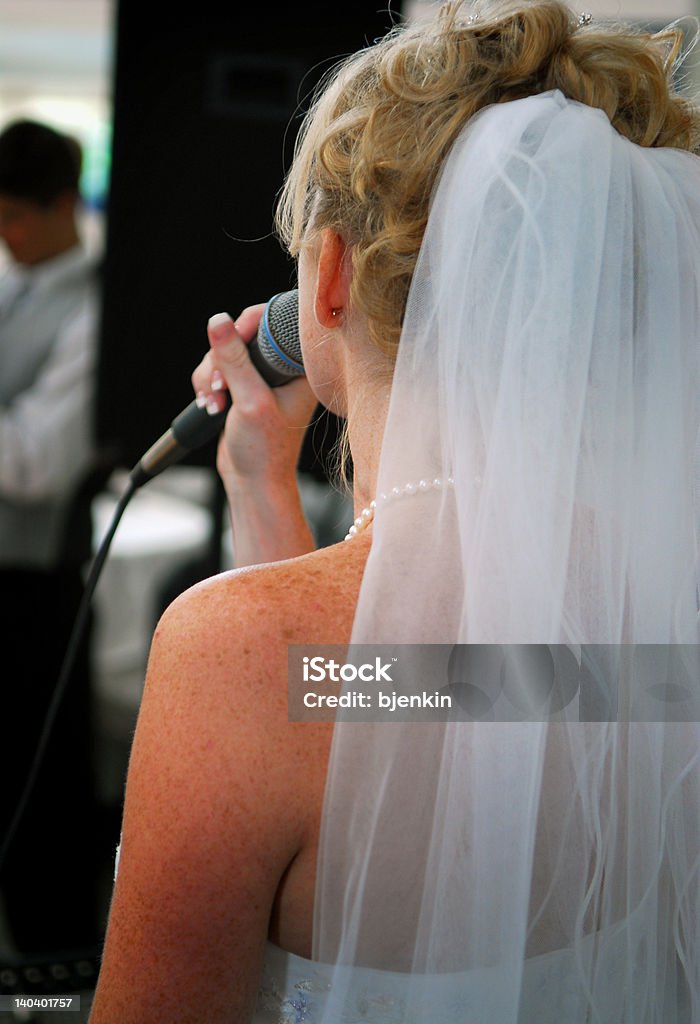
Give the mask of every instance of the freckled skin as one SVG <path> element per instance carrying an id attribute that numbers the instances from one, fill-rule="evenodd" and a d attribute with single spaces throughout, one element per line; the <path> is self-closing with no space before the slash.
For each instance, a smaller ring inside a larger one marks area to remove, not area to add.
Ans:
<path id="1" fill-rule="evenodd" d="M 119 874 L 112 904 L 104 959 L 90 1024 L 207 1024 L 248 1021 L 253 1010 L 266 938 L 301 956 L 310 956 L 316 858 L 320 818 L 332 724 L 289 723 L 287 708 L 287 646 L 291 643 L 347 644 L 370 540 L 363 536 L 288 561 L 226 573 L 193 587 L 173 603 L 161 619 L 153 639 L 144 694 L 129 767 Z"/>

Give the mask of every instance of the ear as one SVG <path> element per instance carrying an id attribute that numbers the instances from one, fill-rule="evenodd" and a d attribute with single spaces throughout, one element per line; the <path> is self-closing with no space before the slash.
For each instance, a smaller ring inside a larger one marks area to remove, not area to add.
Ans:
<path id="1" fill-rule="evenodd" d="M 318 258 L 314 310 L 318 322 L 324 327 L 331 328 L 338 326 L 340 319 L 339 314 L 348 307 L 351 273 L 348 247 L 341 235 L 327 227 L 321 233 L 321 244 Z"/>

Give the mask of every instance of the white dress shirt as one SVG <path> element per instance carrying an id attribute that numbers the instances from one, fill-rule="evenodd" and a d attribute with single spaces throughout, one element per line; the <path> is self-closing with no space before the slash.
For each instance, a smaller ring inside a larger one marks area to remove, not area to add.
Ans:
<path id="1" fill-rule="evenodd" d="M 0 566 L 17 565 L 48 568 L 56 562 L 66 506 L 93 457 L 93 404 L 98 322 L 98 284 L 94 259 L 79 245 L 34 267 L 9 266 L 0 279 Z"/>

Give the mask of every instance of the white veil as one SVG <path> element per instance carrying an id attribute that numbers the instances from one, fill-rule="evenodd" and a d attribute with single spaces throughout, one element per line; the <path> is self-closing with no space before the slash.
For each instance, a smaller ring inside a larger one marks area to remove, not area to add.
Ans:
<path id="1" fill-rule="evenodd" d="M 323 1021 L 616 1022 L 700 1022 L 700 741 L 695 458 L 700 420 L 700 159 L 677 149 L 643 149 L 618 135 L 603 113 L 552 92 L 483 109 L 463 130 L 440 175 L 407 307 L 382 450 L 378 491 L 416 483 L 415 492 L 379 504 L 353 631 L 355 644 L 417 645 L 413 667 L 422 688 L 433 692 L 459 677 L 462 698 L 452 721 L 336 722 L 323 817 L 314 932 L 314 959 L 337 964 Z M 572 684 L 563 699 L 551 682 L 568 659 Z M 389 972 L 361 982 L 362 967 Z M 403 976 L 402 989 L 391 988 L 392 971 Z"/>

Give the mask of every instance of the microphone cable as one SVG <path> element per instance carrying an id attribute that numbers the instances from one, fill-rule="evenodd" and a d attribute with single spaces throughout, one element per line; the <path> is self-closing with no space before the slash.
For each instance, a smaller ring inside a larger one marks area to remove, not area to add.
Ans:
<path id="1" fill-rule="evenodd" d="M 71 631 L 56 685 L 54 689 L 28 775 L 0 849 L 0 879 L 2 875 L 3 866 L 20 822 L 24 814 L 39 773 L 56 717 L 73 669 L 75 659 L 90 610 L 93 595 L 118 525 L 128 504 L 138 487 L 137 483 L 130 477 L 126 488 L 113 512 L 112 519 L 91 564 L 80 605 Z"/>

